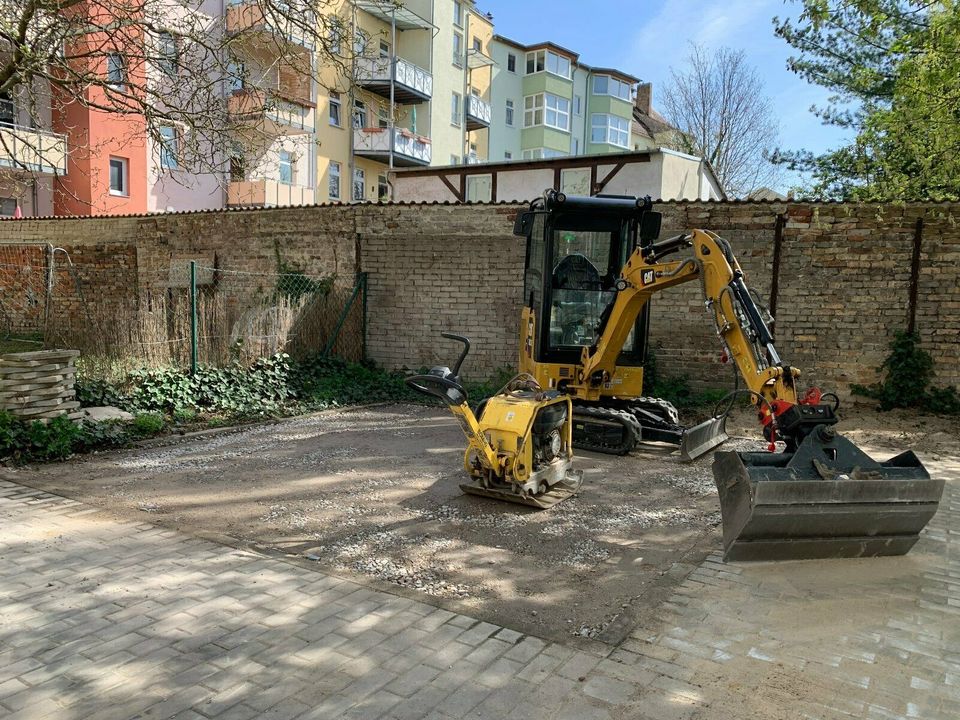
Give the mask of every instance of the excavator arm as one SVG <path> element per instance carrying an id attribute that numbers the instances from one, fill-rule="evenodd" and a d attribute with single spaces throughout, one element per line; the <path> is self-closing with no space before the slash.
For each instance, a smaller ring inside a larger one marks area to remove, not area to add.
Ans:
<path id="1" fill-rule="evenodd" d="M 801 371 L 782 363 L 774 346 L 772 336 L 744 280 L 744 274 L 728 243 L 714 233 L 703 230 L 695 231 L 635 250 L 624 266 L 616 287 L 617 294 L 594 345 L 583 348 L 581 362 L 576 385 L 572 388 L 576 395 L 588 399 L 599 397 L 600 390 L 616 373 L 616 360 L 639 315 L 652 297 L 665 289 L 693 281 L 700 282 L 707 308 L 712 313 L 718 334 L 730 359 L 734 362 L 759 412 L 769 440 L 776 440 L 777 417 L 799 403 L 796 384 Z M 693 248 L 692 257 L 677 261 L 663 262 L 662 257 L 687 248 Z M 834 415 L 825 411 L 818 414 L 825 425 L 836 421 Z M 808 397 L 820 399 L 815 392 Z"/>

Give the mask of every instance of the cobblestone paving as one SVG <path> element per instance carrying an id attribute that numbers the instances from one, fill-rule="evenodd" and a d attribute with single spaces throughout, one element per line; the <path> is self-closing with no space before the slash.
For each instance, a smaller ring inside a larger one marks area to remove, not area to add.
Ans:
<path id="1" fill-rule="evenodd" d="M 960 517 L 959 466 L 941 466 L 951 477 L 940 512 L 911 556 L 893 559 L 726 566 L 715 555 L 693 570 L 651 622 L 604 655 L 587 653 L 250 552 L 235 550 L 143 523 L 121 522 L 76 502 L 0 480 L 0 718 L 28 718 L 224 718 L 366 718 L 629 719 L 711 718 L 960 718 Z"/>

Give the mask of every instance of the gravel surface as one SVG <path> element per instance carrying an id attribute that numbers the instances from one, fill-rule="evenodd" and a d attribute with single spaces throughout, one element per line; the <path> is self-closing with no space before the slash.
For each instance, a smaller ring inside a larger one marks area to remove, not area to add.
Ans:
<path id="1" fill-rule="evenodd" d="M 266 546 L 313 561 L 323 568 L 434 598 L 436 603 L 527 632 L 554 638 L 597 638 L 628 609 L 655 603 L 666 584 L 682 580 L 688 566 L 719 545 L 719 508 L 708 456 L 688 465 L 660 450 L 615 457 L 584 453 L 575 460 L 585 477 L 581 493 L 546 512 L 467 495 L 461 493 L 463 436 L 446 410 L 413 406 L 394 406 L 329 412 L 210 437 L 193 438 L 175 445 L 92 456 L 61 464 L 4 471 L 9 479 L 57 492 L 167 526 L 228 535 L 240 542 Z M 734 438 L 724 449 L 763 450 L 763 440 Z M 730 427 L 753 433 L 746 413 L 733 419 Z M 901 442 L 883 427 L 875 439 Z"/>

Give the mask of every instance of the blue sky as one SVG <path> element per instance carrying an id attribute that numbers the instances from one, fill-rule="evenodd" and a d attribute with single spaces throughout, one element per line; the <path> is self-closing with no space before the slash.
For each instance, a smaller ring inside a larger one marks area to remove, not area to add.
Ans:
<path id="1" fill-rule="evenodd" d="M 825 105 L 829 92 L 809 84 L 789 71 L 785 63 L 792 49 L 773 34 L 772 17 L 797 15 L 798 4 L 787 0 L 582 0 L 478 0 L 480 10 L 493 13 L 496 32 L 524 43 L 551 40 L 579 53 L 583 62 L 590 65 L 616 67 L 654 84 L 654 108 L 657 104 L 657 92 L 670 78 L 670 66 L 682 67 L 692 41 L 713 49 L 724 46 L 743 50 L 764 81 L 766 94 L 772 98 L 780 123 L 781 146 L 788 149 L 826 150 L 841 143 L 845 135 L 839 129 L 825 126 L 808 110 L 812 104 Z M 792 184 L 789 177 L 783 185 Z"/>

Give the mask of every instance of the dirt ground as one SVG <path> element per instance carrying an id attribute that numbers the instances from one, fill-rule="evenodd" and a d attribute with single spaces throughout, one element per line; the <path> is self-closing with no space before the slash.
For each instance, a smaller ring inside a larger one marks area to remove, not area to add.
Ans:
<path id="1" fill-rule="evenodd" d="M 411 405 L 342 410 L 154 447 L 91 456 L 56 465 L 1 470 L 4 478 L 88 502 L 125 515 L 190 532 L 226 536 L 231 543 L 265 548 L 305 558 L 325 569 L 363 578 L 378 586 L 426 594 L 439 605 L 546 638 L 617 643 L 720 542 L 720 515 L 708 455 L 689 465 L 661 451 L 641 452 L 622 458 L 582 453 L 576 461 L 585 478 L 579 495 L 548 511 L 538 511 L 465 495 L 459 489 L 464 440 L 448 411 Z M 933 458 L 960 454 L 949 420 L 855 409 L 845 411 L 844 434 L 882 457 L 910 447 Z M 730 430 L 754 439 L 734 438 L 724 448 L 742 450 L 763 448 L 749 413 L 730 419 Z"/>

